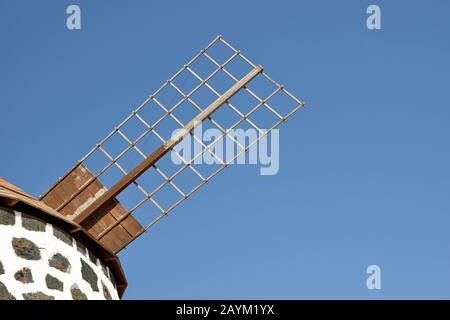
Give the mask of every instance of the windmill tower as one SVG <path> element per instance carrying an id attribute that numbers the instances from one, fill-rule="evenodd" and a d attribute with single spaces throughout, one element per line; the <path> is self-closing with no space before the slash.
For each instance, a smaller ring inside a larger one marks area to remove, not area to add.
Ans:
<path id="1" fill-rule="evenodd" d="M 305 104 L 267 75 L 262 66 L 255 64 L 218 35 L 214 40 L 199 52 L 117 126 L 71 169 L 37 200 L 4 180 L 0 180 L 0 298 L 55 299 L 85 298 L 90 299 L 121 298 L 127 284 L 117 254 L 138 237 L 144 233 L 222 171 L 242 157 L 270 135 L 270 133 Z M 206 141 L 197 133 L 199 128 L 213 129 L 218 133 L 212 141 Z M 230 133 L 238 128 L 254 130 L 255 135 L 240 139 Z M 193 153 L 182 152 L 178 147 L 188 139 L 193 145 Z M 233 147 L 234 152 L 230 155 L 218 151 L 220 144 Z M 211 161 L 206 164 L 201 161 L 206 155 Z"/>

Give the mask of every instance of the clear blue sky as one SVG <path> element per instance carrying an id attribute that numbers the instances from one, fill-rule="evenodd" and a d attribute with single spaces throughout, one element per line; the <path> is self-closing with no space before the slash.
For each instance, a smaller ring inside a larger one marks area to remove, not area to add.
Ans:
<path id="1" fill-rule="evenodd" d="M 446 1 L 235 1 L 12 1 L 0 0 L 0 109 L 1 175 L 36 196 L 43 192 L 134 108 L 215 35 L 221 34 L 308 103 L 308 107 L 295 115 L 281 130 L 281 161 L 279 175 L 261 177 L 256 166 L 235 166 L 198 193 L 120 255 L 129 283 L 125 298 L 163 299 L 230 298 L 242 299 L 359 298 L 450 298 L 450 89 L 450 3 Z M 66 6 L 77 3 L 82 9 L 82 31 L 68 31 L 65 26 Z M 377 3 L 382 9 L 382 31 L 369 31 L 366 27 L 366 7 Z M 373 263 L 382 268 L 382 290 L 366 289 L 366 267 Z"/>

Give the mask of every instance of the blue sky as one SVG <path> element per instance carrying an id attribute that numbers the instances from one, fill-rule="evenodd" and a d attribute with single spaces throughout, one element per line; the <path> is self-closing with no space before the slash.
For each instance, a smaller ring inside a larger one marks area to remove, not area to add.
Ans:
<path id="1" fill-rule="evenodd" d="M 0 0 L 0 141 L 2 145 L 0 175 L 36 196 L 43 192 L 176 70 L 219 33 L 309 104 L 281 128 L 280 171 L 276 176 L 260 176 L 256 166 L 235 166 L 218 177 L 120 255 L 129 283 L 125 299 L 251 299 L 356 298 L 360 299 L 399 298 L 450 298 L 450 147 L 449 75 L 450 71 L 450 5 L 448 1 L 211 1 L 12 1 Z M 74 2 L 82 9 L 82 30 L 66 30 L 66 7 Z M 366 28 L 366 8 L 371 4 L 380 5 L 382 12 L 382 30 L 370 31 Z M 380 265 L 382 272 L 382 290 L 366 289 L 366 267 L 372 264 Z"/>

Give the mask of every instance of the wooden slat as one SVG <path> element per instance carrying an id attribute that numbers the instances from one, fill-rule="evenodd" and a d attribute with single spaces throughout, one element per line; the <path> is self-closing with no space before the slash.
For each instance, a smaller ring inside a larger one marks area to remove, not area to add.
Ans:
<path id="1" fill-rule="evenodd" d="M 72 198 L 60 211 L 62 215 L 73 221 L 80 213 L 103 194 L 108 190 L 96 179 L 87 188 L 80 192 L 81 188 L 86 182 L 93 178 L 92 173 L 82 164 L 80 164 L 63 178 L 47 193 L 40 199 L 50 207 L 57 208 L 63 203 Z M 143 231 L 143 227 L 131 216 L 117 224 L 117 222 L 127 211 L 119 202 L 116 198 L 112 198 L 99 210 L 88 219 L 79 224 L 92 236 L 96 239 L 106 230 L 111 226 L 118 224 L 106 233 L 100 240 L 103 245 L 110 250 L 115 253 L 135 239 Z"/>

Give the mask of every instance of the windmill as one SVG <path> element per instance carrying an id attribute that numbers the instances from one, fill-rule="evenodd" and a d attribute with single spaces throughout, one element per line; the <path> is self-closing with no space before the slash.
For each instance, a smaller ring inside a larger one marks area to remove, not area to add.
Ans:
<path id="1" fill-rule="evenodd" d="M 223 170 L 248 151 L 305 104 L 271 78 L 260 65 L 255 64 L 230 44 L 222 36 L 218 36 L 200 51 L 118 125 L 39 199 L 68 219 L 78 224 L 106 248 L 116 254 L 149 229 Z M 221 135 L 210 143 L 206 143 L 194 133 L 199 125 L 217 129 Z M 259 134 L 248 141 L 241 141 L 230 135 L 229 131 L 240 127 L 251 128 Z M 188 156 L 180 154 L 175 147 L 185 138 L 191 138 L 198 146 L 197 151 Z M 236 153 L 228 158 L 214 154 L 214 146 L 225 141 L 235 147 Z M 206 164 L 198 164 L 197 160 L 205 154 L 213 158 L 216 165 L 205 170 Z M 177 158 L 180 164 L 169 172 L 165 171 L 163 163 L 168 163 L 171 156 Z M 127 169 L 130 159 L 137 162 L 136 166 Z M 165 192 L 170 193 L 171 197 L 164 197 Z"/>
<path id="2" fill-rule="evenodd" d="M 140 105 L 37 200 L 6 180 L 0 178 L 0 300 L 27 299 L 120 299 L 128 285 L 117 254 L 225 169 L 248 154 L 276 128 L 305 104 L 267 75 L 262 66 L 255 64 L 221 37 L 217 36 Z M 231 133 L 240 129 L 254 130 L 255 134 L 241 139 Z M 214 139 L 206 139 L 199 133 L 201 128 L 214 129 L 216 133 Z M 220 154 L 220 142 L 232 147 L 233 153 Z M 193 143 L 193 152 L 178 148 L 187 141 Z M 207 155 L 211 161 L 202 162 Z"/>

